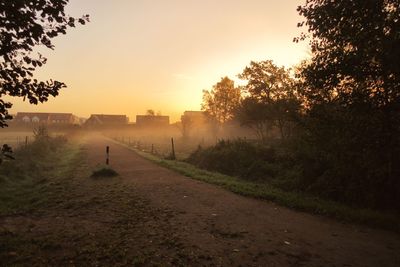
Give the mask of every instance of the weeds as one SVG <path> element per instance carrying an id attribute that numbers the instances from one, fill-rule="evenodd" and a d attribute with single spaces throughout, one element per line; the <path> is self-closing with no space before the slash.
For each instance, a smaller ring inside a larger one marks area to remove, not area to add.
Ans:
<path id="1" fill-rule="evenodd" d="M 11 160 L 15 159 L 12 155 L 13 152 L 11 147 L 9 145 L 5 144 L 4 144 L 1 149 L 0 152 L 0 165 L 6 160 Z"/>
<path id="2" fill-rule="evenodd" d="M 47 139 L 38 139 L 26 146 L 18 148 L 14 153 L 15 160 L 11 161 L 5 161 L 0 167 L 0 215 L 3 215 L 18 212 L 24 212 L 41 203 L 47 199 L 46 188 L 50 185 L 46 177 L 59 175 L 63 170 L 63 164 L 71 158 L 72 150 L 66 148 L 67 141 L 64 137 L 49 138 Z"/>
<path id="3" fill-rule="evenodd" d="M 118 173 L 110 167 L 106 166 L 107 167 L 102 167 L 94 171 L 93 172 L 91 176 L 91 177 L 95 178 L 108 177 L 113 177 L 118 176 Z"/>

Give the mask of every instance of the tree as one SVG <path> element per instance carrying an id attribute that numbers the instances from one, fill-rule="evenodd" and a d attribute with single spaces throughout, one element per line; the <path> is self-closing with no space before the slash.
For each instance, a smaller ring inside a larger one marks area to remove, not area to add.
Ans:
<path id="1" fill-rule="evenodd" d="M 250 66 L 246 66 L 242 73 L 237 76 L 243 80 L 247 80 L 247 85 L 243 89 L 247 92 L 253 97 L 257 99 L 262 102 L 266 103 L 271 100 L 280 99 L 291 95 L 292 93 L 291 89 L 293 88 L 293 81 L 290 76 L 288 71 L 283 67 L 279 67 L 274 64 L 272 60 L 268 60 L 257 62 L 251 61 Z"/>
<path id="2" fill-rule="evenodd" d="M 234 82 L 227 77 L 223 77 L 220 82 L 216 83 L 211 91 L 203 90 L 203 96 L 202 109 L 210 119 L 216 123 L 217 125 L 221 125 L 233 118 L 235 109 L 239 105 L 241 97 L 241 93 L 239 89 L 234 86 Z"/>
<path id="3" fill-rule="evenodd" d="M 257 99 L 252 97 L 245 97 L 241 102 L 236 111 L 235 115 L 238 121 L 243 125 L 248 127 L 254 131 L 258 139 L 264 142 L 268 139 L 272 126 L 272 120 L 271 113 L 269 109 L 269 106 L 261 102 Z"/>
<path id="4" fill-rule="evenodd" d="M 301 107 L 299 99 L 292 97 L 284 97 L 276 100 L 272 103 L 271 108 L 272 117 L 274 121 L 274 125 L 278 128 L 280 136 L 282 140 L 288 139 L 293 136 L 293 132 L 297 125 L 297 120 L 299 116 L 300 110 L 301 112 Z"/>
<path id="5" fill-rule="evenodd" d="M 400 37 L 399 33 L 400 21 L 400 6 L 397 0 L 369 0 L 331 1 L 325 0 L 323 1 L 307 1 L 305 5 L 298 7 L 299 13 L 305 17 L 306 21 L 299 24 L 308 26 L 311 39 L 310 43 L 313 55 L 311 63 L 304 69 L 303 74 L 307 82 L 309 99 L 318 102 L 329 100 L 338 99 L 342 105 L 352 104 L 356 100 L 362 101 L 366 99 L 375 106 L 385 106 L 399 100 L 400 94 L 400 53 Z M 295 41 L 305 39 L 308 35 L 302 34 L 301 38 L 296 38 Z"/>
<path id="6" fill-rule="evenodd" d="M 155 116 L 156 115 L 154 110 L 153 109 L 149 109 L 146 111 L 146 115 L 149 116 Z"/>
<path id="7" fill-rule="evenodd" d="M 299 26 L 308 26 L 308 33 L 304 33 L 294 41 L 309 39 L 312 51 L 312 59 L 303 68 L 300 75 L 303 84 L 301 92 L 307 102 L 308 110 L 306 127 L 309 143 L 318 153 L 318 158 L 323 161 L 322 165 L 328 166 L 323 174 L 314 179 L 335 185 L 332 194 L 340 195 L 345 199 L 377 206 L 394 206 L 400 209 L 399 203 L 400 185 L 400 71 L 400 6 L 398 0 L 353 0 L 341 1 L 319 0 L 307 0 L 303 6 L 298 6 L 298 12 L 306 18 Z"/>
<path id="8" fill-rule="evenodd" d="M 147 111 L 146 109 L 146 115 L 149 116 L 162 116 L 162 112 L 160 111 L 154 112 L 156 111 L 152 109 L 148 109 Z"/>
<path id="9" fill-rule="evenodd" d="M 282 67 L 277 66 L 270 60 L 258 62 L 251 61 L 249 66 L 244 69 L 242 73 L 237 76 L 241 79 L 247 80 L 247 84 L 241 89 L 249 95 L 242 102 L 237 111 L 237 115 L 242 124 L 246 125 L 255 130 L 257 135 L 262 141 L 266 141 L 272 128 L 276 126 L 279 130 L 281 138 L 284 139 L 290 135 L 293 117 L 297 112 L 299 108 L 299 102 L 296 97 L 296 92 L 293 78 L 290 78 L 289 71 Z"/>
<path id="10" fill-rule="evenodd" d="M 181 120 L 178 128 L 179 128 L 182 134 L 182 138 L 185 140 L 189 139 L 190 135 L 190 132 L 192 128 L 194 123 L 193 119 L 189 116 L 184 114 L 184 115 L 181 116 Z"/>
<path id="11" fill-rule="evenodd" d="M 38 46 L 44 46 L 50 49 L 54 49 L 51 39 L 61 34 L 65 34 L 68 27 L 75 27 L 75 23 L 85 24 L 89 19 L 88 15 L 83 16 L 82 18 L 76 19 L 65 14 L 65 10 L 68 0 L 20 0 L 16 1 L 0 1 L 0 127 L 7 127 L 6 120 L 11 118 L 8 111 L 12 104 L 1 99 L 6 95 L 27 98 L 31 104 L 37 104 L 47 101 L 50 96 L 56 97 L 60 89 L 67 87 L 64 83 L 52 80 L 46 81 L 39 81 L 33 78 L 33 73 L 36 69 L 46 63 L 46 58 L 39 54 L 35 58 L 33 55 L 33 49 Z"/>

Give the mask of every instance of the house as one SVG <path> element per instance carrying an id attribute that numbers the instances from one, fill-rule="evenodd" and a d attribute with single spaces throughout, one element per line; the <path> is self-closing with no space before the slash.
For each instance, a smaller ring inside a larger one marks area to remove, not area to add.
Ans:
<path id="1" fill-rule="evenodd" d="M 184 123 L 189 124 L 192 126 L 200 127 L 205 125 L 207 122 L 207 118 L 204 112 L 202 111 L 185 111 L 181 117 L 181 122 Z"/>
<path id="2" fill-rule="evenodd" d="M 125 115 L 116 115 L 96 114 L 92 114 L 89 119 L 88 118 L 84 124 L 86 126 L 123 126 L 128 124 L 129 120 L 127 116 Z"/>
<path id="3" fill-rule="evenodd" d="M 185 111 L 181 117 L 181 120 L 178 124 L 183 136 L 183 138 L 203 137 L 208 135 L 209 127 L 206 115 L 203 111 Z"/>
<path id="4" fill-rule="evenodd" d="M 21 124 L 37 124 L 60 125 L 68 125 L 79 124 L 79 120 L 76 116 L 71 113 L 48 113 L 28 112 L 18 112 L 13 120 L 14 123 Z"/>
<path id="5" fill-rule="evenodd" d="M 139 127 L 168 127 L 169 125 L 169 116 L 155 115 L 137 115 L 136 118 L 136 126 Z"/>

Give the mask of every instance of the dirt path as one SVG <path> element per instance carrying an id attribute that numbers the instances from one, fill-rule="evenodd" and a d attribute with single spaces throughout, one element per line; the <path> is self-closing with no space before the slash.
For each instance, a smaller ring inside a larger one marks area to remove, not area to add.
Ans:
<path id="1" fill-rule="evenodd" d="M 182 246 L 192 252 L 199 264 L 232 266 L 329 266 L 400 266 L 400 241 L 399 236 L 391 233 L 358 226 L 346 225 L 324 218 L 290 210 L 268 202 L 243 197 L 214 186 L 190 179 L 158 166 L 140 157 L 128 149 L 105 139 L 97 138 L 91 140 L 88 145 L 89 161 L 94 164 L 104 161 L 104 147 L 109 144 L 111 151 L 111 164 L 120 174 L 127 187 L 134 186 L 140 196 L 148 200 L 154 208 L 171 211 L 170 223 L 176 230 L 175 234 Z"/>
<path id="2" fill-rule="evenodd" d="M 22 214 L 0 217 L 0 266 L 400 266 L 400 237 L 393 233 L 340 223 L 324 218 L 290 210 L 269 202 L 243 197 L 214 186 L 190 179 L 143 159 L 129 149 L 98 136 L 88 138 L 80 153 L 84 157 L 70 174 L 50 177 L 42 187 L 48 194 L 40 207 Z M 112 167 L 119 173 L 120 177 L 95 179 L 89 176 L 96 165 L 104 163 L 104 154 L 106 145 L 110 146 Z"/>

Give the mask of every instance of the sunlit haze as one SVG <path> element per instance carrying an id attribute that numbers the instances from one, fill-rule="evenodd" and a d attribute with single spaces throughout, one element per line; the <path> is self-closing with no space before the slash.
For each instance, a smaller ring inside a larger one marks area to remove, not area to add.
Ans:
<path id="1" fill-rule="evenodd" d="M 52 112 L 71 112 L 81 117 L 88 117 L 93 113 L 116 114 L 125 114 L 134 122 L 136 114 L 143 114 L 148 108 L 171 116 L 171 122 L 177 121 L 184 110 L 200 110 L 203 89 L 209 89 L 224 75 L 236 80 L 236 76 L 252 60 L 263 60 L 272 59 L 278 65 L 292 66 L 299 63 L 307 53 L 306 43 L 297 44 L 292 42 L 293 38 L 299 35 L 300 30 L 295 26 L 303 19 L 296 13 L 296 7 L 305 1 L 281 0 L 204 0 L 200 1 L 188 0 L 121 0 L 117 1 L 95 0 L 71 0 L 67 10 L 70 15 L 77 17 L 89 13 L 91 22 L 85 26 L 69 29 L 66 35 L 54 39 L 55 50 L 40 50 L 48 59 L 47 64 L 36 72 L 36 77 L 43 80 L 54 79 L 67 83 L 68 88 L 62 90 L 59 96 L 37 106 L 24 102 L 19 99 L 11 99 L 14 104 L 11 113 L 23 111 Z"/>

